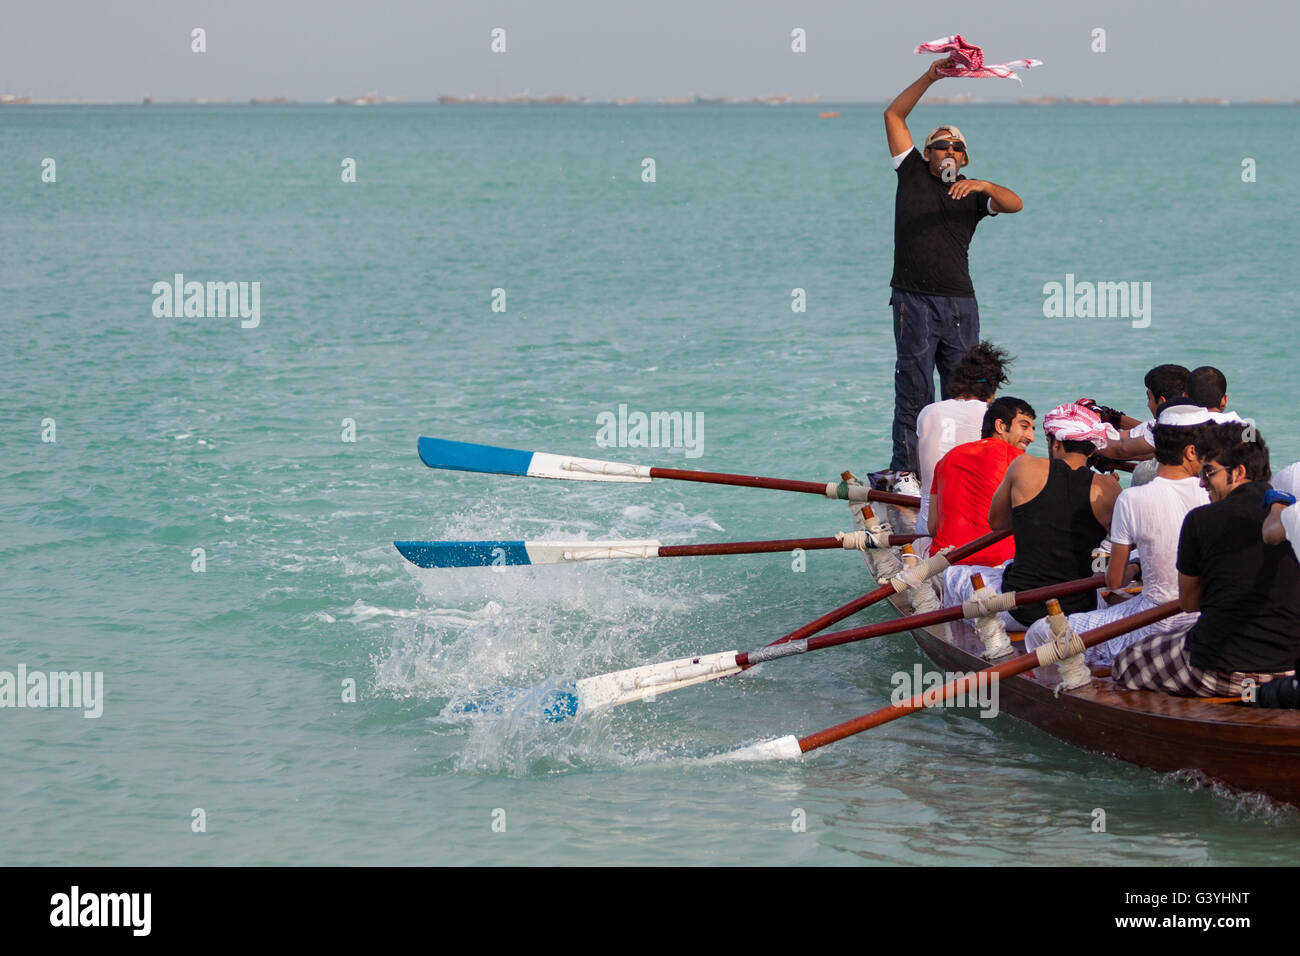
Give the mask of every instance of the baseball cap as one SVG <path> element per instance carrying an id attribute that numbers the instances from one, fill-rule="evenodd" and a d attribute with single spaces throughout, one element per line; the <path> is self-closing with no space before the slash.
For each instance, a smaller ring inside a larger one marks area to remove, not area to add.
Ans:
<path id="1" fill-rule="evenodd" d="M 970 157 L 969 145 L 965 137 L 957 127 L 952 125 L 944 125 L 936 128 L 925 138 L 925 148 L 929 148 L 933 141 L 937 139 L 952 139 L 961 141 L 967 148 L 967 160 L 969 163 Z"/>

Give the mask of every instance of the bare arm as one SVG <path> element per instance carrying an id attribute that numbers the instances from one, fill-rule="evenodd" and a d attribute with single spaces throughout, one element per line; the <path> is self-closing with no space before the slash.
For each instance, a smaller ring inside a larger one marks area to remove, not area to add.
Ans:
<path id="1" fill-rule="evenodd" d="M 1141 438 L 1125 437 L 1115 442 L 1108 442 L 1105 447 L 1099 450 L 1099 454 L 1104 457 L 1117 460 L 1137 461 L 1146 460 L 1154 457 L 1154 449 L 1148 442 Z"/>
<path id="2" fill-rule="evenodd" d="M 937 530 L 938 496 L 933 494 L 930 497 L 930 502 L 927 514 L 927 529 L 930 536 L 933 538 Z"/>
<path id="3" fill-rule="evenodd" d="M 1094 517 L 1109 531 L 1113 515 L 1114 506 L 1121 489 L 1118 477 L 1113 474 L 1107 475 L 1094 475 L 1092 480 L 1091 495 Z"/>
<path id="4" fill-rule="evenodd" d="M 1184 611 L 1196 611 L 1200 609 L 1201 587 L 1201 578 L 1197 576 L 1190 576 L 1179 572 L 1179 606 Z"/>
<path id="5" fill-rule="evenodd" d="M 898 95 L 885 110 L 884 118 L 890 156 L 896 156 L 909 150 L 914 145 L 905 119 L 930 87 L 941 78 L 937 71 L 938 67 L 951 65 L 948 57 L 934 61 L 927 72 Z"/>
<path id="6" fill-rule="evenodd" d="M 998 530 L 1013 529 L 1011 495 L 1012 473 L 1017 463 L 1013 461 L 1004 476 L 991 501 L 988 517 L 991 530 Z"/>
<path id="7" fill-rule="evenodd" d="M 1281 519 L 1286 506 L 1280 502 L 1272 505 L 1263 525 L 1262 536 L 1265 543 L 1272 545 L 1282 544 L 1286 541 L 1285 530 Z"/>
<path id="8" fill-rule="evenodd" d="M 949 195 L 955 199 L 959 199 L 972 192 L 986 193 L 990 197 L 993 213 L 1018 213 L 1023 207 L 1023 203 L 1019 196 L 1008 188 L 983 180 L 964 179 L 953 183 L 949 190 Z"/>
<path id="9" fill-rule="evenodd" d="M 1128 559 L 1133 546 L 1112 543 L 1112 549 L 1106 573 L 1106 586 L 1112 590 L 1118 590 L 1126 586 Z"/>

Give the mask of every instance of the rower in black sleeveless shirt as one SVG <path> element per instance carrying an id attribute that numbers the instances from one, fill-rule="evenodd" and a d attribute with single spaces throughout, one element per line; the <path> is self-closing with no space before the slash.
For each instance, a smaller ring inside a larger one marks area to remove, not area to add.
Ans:
<path id="1" fill-rule="evenodd" d="M 1119 435 L 1090 409 L 1073 403 L 1059 406 L 1046 415 L 1042 424 L 1048 440 L 1048 459 L 1025 456 L 1015 460 L 1008 469 L 990 507 L 990 528 L 1013 528 L 1015 543 L 1015 560 L 1005 569 L 1001 583 L 1002 591 L 1019 591 L 1088 577 L 1095 573 L 1093 554 L 1107 534 L 1120 486 L 1117 477 L 1093 473 L 1087 466 L 1088 455 Z M 1095 590 L 1060 599 L 1062 609 L 1068 614 L 1097 609 Z M 1047 614 L 1045 603 L 1017 607 L 1009 613 L 1026 627 Z"/>

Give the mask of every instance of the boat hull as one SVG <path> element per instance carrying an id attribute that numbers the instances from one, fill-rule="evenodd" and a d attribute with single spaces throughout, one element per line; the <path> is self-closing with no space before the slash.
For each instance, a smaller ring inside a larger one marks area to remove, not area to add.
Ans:
<path id="1" fill-rule="evenodd" d="M 1236 791 L 1259 792 L 1283 802 L 1300 806 L 1300 712 L 1176 697 L 1160 693 L 1118 689 L 1108 677 L 1094 677 L 1088 686 L 1056 694 L 1059 676 L 1054 665 L 1000 681 L 999 710 L 1030 724 L 1071 745 L 1161 772 L 1195 771 Z M 923 653 L 942 671 L 969 672 L 991 666 L 982 655 L 982 645 L 972 626 L 964 621 L 910 632 Z M 896 611 L 907 613 L 906 602 L 901 597 L 894 600 Z"/>

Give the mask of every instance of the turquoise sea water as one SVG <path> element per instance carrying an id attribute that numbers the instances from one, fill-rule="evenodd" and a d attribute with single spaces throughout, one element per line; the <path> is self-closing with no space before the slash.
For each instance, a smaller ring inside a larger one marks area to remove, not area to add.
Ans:
<path id="1" fill-rule="evenodd" d="M 819 480 L 888 463 L 893 351 L 888 307 L 893 185 L 877 107 L 846 106 L 830 121 L 810 107 L 208 107 L 20 107 L 0 111 L 0 317 L 5 333 L 0 514 L 0 669 L 103 671 L 104 713 L 0 708 L 0 863 L 48 863 L 54 835 L 85 864 L 758 863 L 1278 863 L 1300 833 L 1297 813 L 1082 753 L 1007 718 L 922 714 L 831 746 L 797 765 L 710 765 L 699 759 L 774 735 L 813 732 L 888 703 L 891 676 L 923 659 L 904 635 L 774 663 L 743 676 L 566 724 L 540 725 L 523 711 L 465 716 L 456 707 L 500 687 L 543 686 L 656 660 L 761 645 L 865 591 L 869 583 L 854 555 L 813 551 L 799 574 L 787 554 L 447 572 L 415 570 L 391 548 L 396 538 L 656 537 L 667 543 L 826 535 L 848 526 L 843 507 L 810 496 L 669 482 L 602 486 L 430 471 L 414 454 L 419 434 L 650 464 Z M 1018 190 L 1026 211 L 981 224 L 971 251 L 985 334 L 1018 355 L 1009 390 L 1043 409 L 1083 395 L 1140 412 L 1145 369 L 1166 361 L 1223 368 L 1235 409 L 1256 419 L 1278 466 L 1300 458 L 1295 332 L 1295 204 L 1284 159 L 1299 147 L 1294 108 L 969 108 L 917 110 L 914 131 L 955 119 L 971 141 L 972 174 Z M 260 325 L 242 329 L 238 318 L 155 318 L 152 285 L 178 273 L 197 281 L 260 282 Z M 1151 282 L 1151 321 L 1043 318 L 1044 282 L 1076 280 Z M 618 408 L 702 414 L 703 451 L 597 446 L 597 415 Z M 1091 832 L 1094 807 L 1107 810 L 1108 833 Z M 356 159 L 357 183 L 341 182 L 343 159 Z M 791 311 L 792 289 L 806 290 L 807 313 Z M 56 161 L 57 182 L 40 181 L 44 158 Z M 1242 182 L 1243 159 L 1257 161 L 1257 182 Z M 877 608 L 848 623 L 885 619 Z"/>

